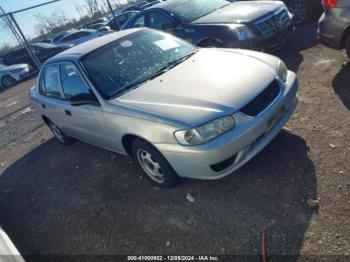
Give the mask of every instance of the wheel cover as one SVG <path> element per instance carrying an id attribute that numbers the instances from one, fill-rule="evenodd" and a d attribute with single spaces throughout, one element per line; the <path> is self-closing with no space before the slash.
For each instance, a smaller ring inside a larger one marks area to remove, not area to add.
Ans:
<path id="1" fill-rule="evenodd" d="M 161 184 L 164 183 L 164 175 L 162 169 L 160 165 L 154 158 L 150 153 L 143 149 L 139 149 L 137 152 L 137 158 L 142 168 L 145 172 L 151 179 L 157 183 Z"/>
<path id="2" fill-rule="evenodd" d="M 65 141 L 64 137 L 62 133 L 58 127 L 54 124 L 51 124 L 50 126 L 52 131 L 54 135 L 60 142 L 64 143 Z"/>
<path id="3" fill-rule="evenodd" d="M 290 11 L 295 14 L 297 24 L 301 23 L 305 21 L 308 15 L 308 11 L 307 7 L 303 4 L 301 2 L 297 1 L 298 2 L 293 2 L 289 7 Z"/>

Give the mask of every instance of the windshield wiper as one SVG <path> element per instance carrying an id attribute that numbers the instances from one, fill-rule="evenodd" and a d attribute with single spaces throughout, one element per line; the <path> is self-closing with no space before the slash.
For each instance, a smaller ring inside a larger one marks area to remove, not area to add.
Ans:
<path id="1" fill-rule="evenodd" d="M 181 63 L 186 60 L 192 56 L 199 51 L 197 50 L 194 51 L 188 54 L 177 60 L 171 62 L 166 65 L 170 68 L 168 69 L 170 69 Z"/>
<path id="2" fill-rule="evenodd" d="M 184 56 L 177 60 L 171 62 L 162 67 L 155 73 L 146 79 L 136 83 L 131 84 L 127 86 L 126 86 L 117 92 L 113 97 L 114 98 L 123 94 L 130 91 L 131 90 L 135 89 L 144 83 L 154 79 L 155 78 L 165 73 L 171 69 L 172 68 L 186 60 L 199 51 L 197 50 L 194 51 Z"/>
<path id="3" fill-rule="evenodd" d="M 156 73 L 151 76 L 147 79 L 145 81 L 151 80 L 165 73 L 171 69 L 172 68 L 186 60 L 197 52 L 199 50 L 196 50 L 184 56 L 179 59 L 168 63 L 157 71 Z"/>

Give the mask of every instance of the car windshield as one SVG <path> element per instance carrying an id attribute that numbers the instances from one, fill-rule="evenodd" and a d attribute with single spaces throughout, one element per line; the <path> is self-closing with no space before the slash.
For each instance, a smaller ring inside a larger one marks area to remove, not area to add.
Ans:
<path id="1" fill-rule="evenodd" d="M 104 98 L 111 99 L 124 93 L 131 89 L 135 88 L 146 81 L 154 78 L 180 63 L 195 53 L 199 49 L 188 43 L 161 32 L 144 29 L 131 34 L 126 37 L 119 39 L 88 54 L 81 58 L 81 62 L 95 86 Z"/>
<path id="2" fill-rule="evenodd" d="M 198 19 L 219 9 L 231 4 L 231 3 L 225 0 L 182 0 L 178 1 L 169 8 L 169 11 L 176 15 L 179 19 L 186 23 L 189 23 Z"/>

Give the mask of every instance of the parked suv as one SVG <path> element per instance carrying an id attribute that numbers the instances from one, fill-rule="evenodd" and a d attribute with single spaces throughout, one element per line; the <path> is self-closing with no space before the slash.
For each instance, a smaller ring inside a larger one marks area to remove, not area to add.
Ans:
<path id="1" fill-rule="evenodd" d="M 319 21 L 318 36 L 321 41 L 326 45 L 332 48 L 339 49 L 346 49 L 348 57 L 350 58 L 350 0 L 324 0 L 324 5 L 325 11 L 321 17 Z"/>
<path id="2" fill-rule="evenodd" d="M 223 0 L 168 0 L 168 1 L 157 4 L 141 12 L 133 17 L 125 24 L 124 29 L 140 27 L 148 27 L 165 31 L 201 47 L 217 47 L 240 48 L 264 51 L 269 51 L 280 48 L 287 42 L 294 29 L 294 21 L 293 16 L 282 2 L 278 1 L 258 1 L 242 2 L 238 1 L 233 3 Z"/>

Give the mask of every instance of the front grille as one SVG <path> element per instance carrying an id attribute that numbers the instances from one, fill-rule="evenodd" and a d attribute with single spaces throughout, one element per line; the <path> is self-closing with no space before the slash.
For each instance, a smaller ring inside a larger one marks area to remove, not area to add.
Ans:
<path id="1" fill-rule="evenodd" d="M 258 115 L 268 107 L 277 97 L 280 91 L 280 87 L 278 82 L 276 79 L 256 97 L 241 109 L 240 111 L 245 114 L 249 116 L 256 116 Z"/>
<path id="2" fill-rule="evenodd" d="M 287 26 L 288 26 L 291 20 L 286 9 L 282 9 L 272 15 L 261 20 L 255 23 L 255 25 L 260 32 L 266 37 L 272 36 L 273 35 Z"/>

